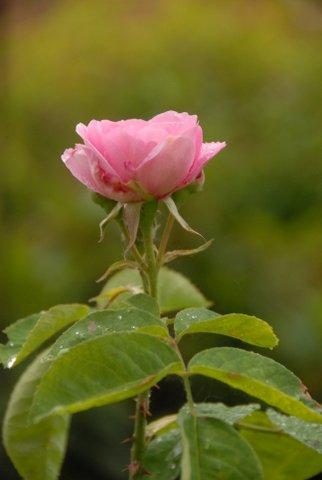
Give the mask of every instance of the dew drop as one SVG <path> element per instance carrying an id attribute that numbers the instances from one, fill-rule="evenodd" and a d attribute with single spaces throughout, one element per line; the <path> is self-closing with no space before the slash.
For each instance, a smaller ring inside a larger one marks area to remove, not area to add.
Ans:
<path id="1" fill-rule="evenodd" d="M 13 367 L 16 361 L 17 357 L 15 356 L 14 356 L 10 358 L 7 363 L 7 368 L 9 368 L 9 369 Z"/>

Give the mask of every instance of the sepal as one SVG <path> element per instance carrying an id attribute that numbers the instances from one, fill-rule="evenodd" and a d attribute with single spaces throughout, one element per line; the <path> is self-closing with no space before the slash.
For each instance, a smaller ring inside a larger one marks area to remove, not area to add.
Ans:
<path id="1" fill-rule="evenodd" d="M 173 198 L 169 197 L 164 200 L 164 202 L 167 207 L 169 211 L 174 217 L 176 220 L 181 226 L 184 229 L 188 232 L 196 235 L 204 239 L 204 237 L 198 232 L 191 228 L 184 218 L 181 215 Z"/>

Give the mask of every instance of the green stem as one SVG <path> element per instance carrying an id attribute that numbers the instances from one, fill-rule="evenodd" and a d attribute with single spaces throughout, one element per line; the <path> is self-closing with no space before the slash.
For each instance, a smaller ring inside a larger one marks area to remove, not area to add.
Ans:
<path id="1" fill-rule="evenodd" d="M 183 377 L 184 386 L 185 388 L 187 400 L 189 407 L 191 413 L 194 414 L 195 410 L 194 403 L 191 386 L 190 383 L 189 377 L 188 375 Z"/>
<path id="2" fill-rule="evenodd" d="M 139 268 L 139 271 L 144 289 L 145 292 L 148 292 L 149 285 L 149 281 L 147 277 L 146 266 L 146 265 L 136 245 L 134 243 L 130 249 L 132 255 L 134 259 L 137 263 Z M 129 233 L 127 229 L 122 221 L 120 221 L 119 224 L 122 232 L 126 239 L 129 241 Z"/>
<path id="3" fill-rule="evenodd" d="M 156 210 L 157 205 L 150 204 L 146 204 L 146 209 L 142 211 L 141 230 L 145 254 L 145 271 L 140 271 L 143 281 L 146 277 L 148 282 L 142 281 L 146 292 L 157 300 L 157 283 L 158 271 L 154 249 L 153 234 L 153 227 Z M 150 391 L 139 394 L 136 400 L 135 425 L 134 429 L 133 444 L 131 452 L 131 462 L 129 474 L 129 479 L 134 480 L 142 474 L 142 462 L 146 444 L 146 440 L 145 431 L 147 422 L 146 418 L 149 411 L 149 401 Z"/>
<path id="4" fill-rule="evenodd" d="M 160 268 L 162 265 L 164 255 L 165 255 L 170 236 L 174 223 L 175 219 L 173 215 L 169 213 L 165 227 L 162 236 L 159 247 L 157 258 L 157 268 Z M 174 346 L 177 353 L 181 361 L 184 368 L 186 374 L 183 378 L 183 382 L 186 395 L 187 402 L 190 410 L 193 415 L 195 412 L 194 402 L 188 372 L 180 350 L 178 344 L 174 341 Z"/>
<path id="5" fill-rule="evenodd" d="M 133 438 L 133 446 L 131 452 L 131 464 L 129 472 L 129 479 L 134 480 L 141 472 L 141 466 L 144 453 L 145 449 L 145 439 L 146 417 L 148 411 L 149 405 L 149 391 L 141 393 L 137 396 L 136 400 L 135 423 Z"/>
<path id="6" fill-rule="evenodd" d="M 174 342 L 174 347 L 180 359 L 185 371 L 185 375 L 183 377 L 183 382 L 186 395 L 187 402 L 191 413 L 193 416 L 195 413 L 195 408 L 194 403 L 191 386 L 189 378 L 189 374 L 185 363 L 178 345 L 174 339 L 173 344 Z"/>
<path id="7" fill-rule="evenodd" d="M 154 222 L 155 216 L 157 209 L 157 202 L 149 202 L 142 208 L 141 219 L 141 231 L 142 235 L 145 254 L 145 262 L 147 266 L 147 273 L 149 280 L 149 294 L 157 300 L 157 284 L 158 270 L 155 253 L 154 244 Z"/>
<path id="8" fill-rule="evenodd" d="M 170 212 L 169 214 L 164 231 L 163 232 L 159 247 L 159 249 L 157 257 L 157 263 L 158 267 L 162 266 L 163 260 L 164 255 L 165 255 L 170 236 L 174 223 L 174 217 Z"/>

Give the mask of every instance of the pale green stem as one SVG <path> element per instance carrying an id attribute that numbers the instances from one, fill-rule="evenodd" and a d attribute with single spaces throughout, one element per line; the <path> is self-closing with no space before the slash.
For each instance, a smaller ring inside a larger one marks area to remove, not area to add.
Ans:
<path id="1" fill-rule="evenodd" d="M 149 410 L 149 401 L 150 391 L 141 393 L 137 398 L 136 401 L 135 423 L 133 441 L 133 445 L 131 453 L 131 463 L 129 476 L 130 480 L 134 480 L 142 474 L 142 464 L 146 443 L 146 438 L 145 431 L 147 422 L 146 417 Z M 157 281 L 158 271 L 156 263 L 156 259 L 154 250 L 153 235 L 153 223 L 152 221 L 141 228 L 145 253 L 145 258 L 146 270 L 142 275 L 146 274 L 148 281 L 148 285 L 144 283 L 145 292 L 157 299 Z"/>
<path id="2" fill-rule="evenodd" d="M 174 339 L 174 347 L 180 359 L 185 371 L 185 375 L 183 377 L 183 382 L 186 395 L 187 402 L 191 413 L 193 416 L 195 413 L 195 408 L 194 403 L 191 386 L 187 369 L 180 350 L 178 345 Z"/>
<path id="3" fill-rule="evenodd" d="M 134 243 L 130 249 L 131 252 L 134 259 L 137 263 L 139 267 L 139 271 L 141 278 L 143 286 L 145 292 L 149 293 L 148 290 L 149 281 L 147 277 L 146 266 L 146 265 L 136 245 Z M 127 229 L 123 223 L 124 222 L 119 222 L 120 227 L 126 239 L 129 241 L 129 234 Z"/>
<path id="4" fill-rule="evenodd" d="M 163 258 L 166 252 L 167 247 L 172 229 L 174 224 L 174 216 L 170 213 L 169 213 L 164 231 L 163 232 L 159 247 L 157 259 L 157 263 L 158 267 L 161 267 L 163 262 Z"/>
<path id="5" fill-rule="evenodd" d="M 157 283 L 158 271 L 155 254 L 154 248 L 153 235 L 153 228 L 151 224 L 150 228 L 145 229 L 142 231 L 145 256 L 147 267 L 147 273 L 149 280 L 149 294 L 153 297 L 157 299 Z"/>

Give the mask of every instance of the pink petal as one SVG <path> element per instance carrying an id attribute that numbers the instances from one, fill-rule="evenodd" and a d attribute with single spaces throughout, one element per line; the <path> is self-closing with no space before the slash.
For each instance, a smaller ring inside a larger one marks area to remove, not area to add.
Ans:
<path id="1" fill-rule="evenodd" d="M 91 190 L 114 200 L 123 202 L 136 201 L 140 200 L 138 194 L 134 192 L 119 182 L 117 178 L 111 176 L 104 169 L 99 158 L 95 156 L 95 155 L 89 147 L 81 145 L 76 145 L 75 149 L 66 149 L 61 158 L 66 166 L 77 179 Z"/>
<path id="2" fill-rule="evenodd" d="M 175 136 L 184 135 L 185 131 L 194 127 L 197 127 L 198 123 L 198 119 L 196 115 L 190 115 L 185 112 L 183 113 L 178 113 L 173 111 L 169 111 L 154 117 L 148 122 L 151 126 L 162 129 L 168 133 Z"/>
<path id="3" fill-rule="evenodd" d="M 157 115 L 153 117 L 148 121 L 152 123 L 165 122 L 176 122 L 189 121 L 192 123 L 197 123 L 197 116 L 195 115 L 191 115 L 186 112 L 179 113 L 175 111 L 168 111 Z"/>
<path id="4" fill-rule="evenodd" d="M 140 185 L 152 195 L 158 198 L 162 198 L 180 187 L 193 161 L 195 150 L 195 146 L 193 138 L 185 137 L 179 137 L 177 138 L 169 137 L 164 143 L 156 147 L 155 154 L 149 160 L 144 162 L 138 169 L 136 173 L 136 178 Z"/>
<path id="5" fill-rule="evenodd" d="M 107 120 L 101 122 L 94 120 L 92 120 L 87 127 L 84 124 L 80 123 L 76 126 L 76 131 L 83 140 L 86 145 L 91 148 L 94 153 L 104 162 L 104 167 L 109 174 L 117 177 L 118 175 L 114 168 L 110 165 L 108 161 L 104 155 L 104 140 L 106 135 L 106 131 L 109 131 L 115 128 L 115 122 L 111 122 Z M 107 128 L 107 124 L 112 124 L 108 130 Z"/>
<path id="6" fill-rule="evenodd" d="M 219 153 L 222 149 L 226 147 L 226 142 L 212 142 L 208 143 L 204 143 L 202 144 L 199 157 L 196 157 L 195 161 L 185 180 L 186 184 L 190 183 L 198 177 L 206 163 L 212 158 Z"/>

